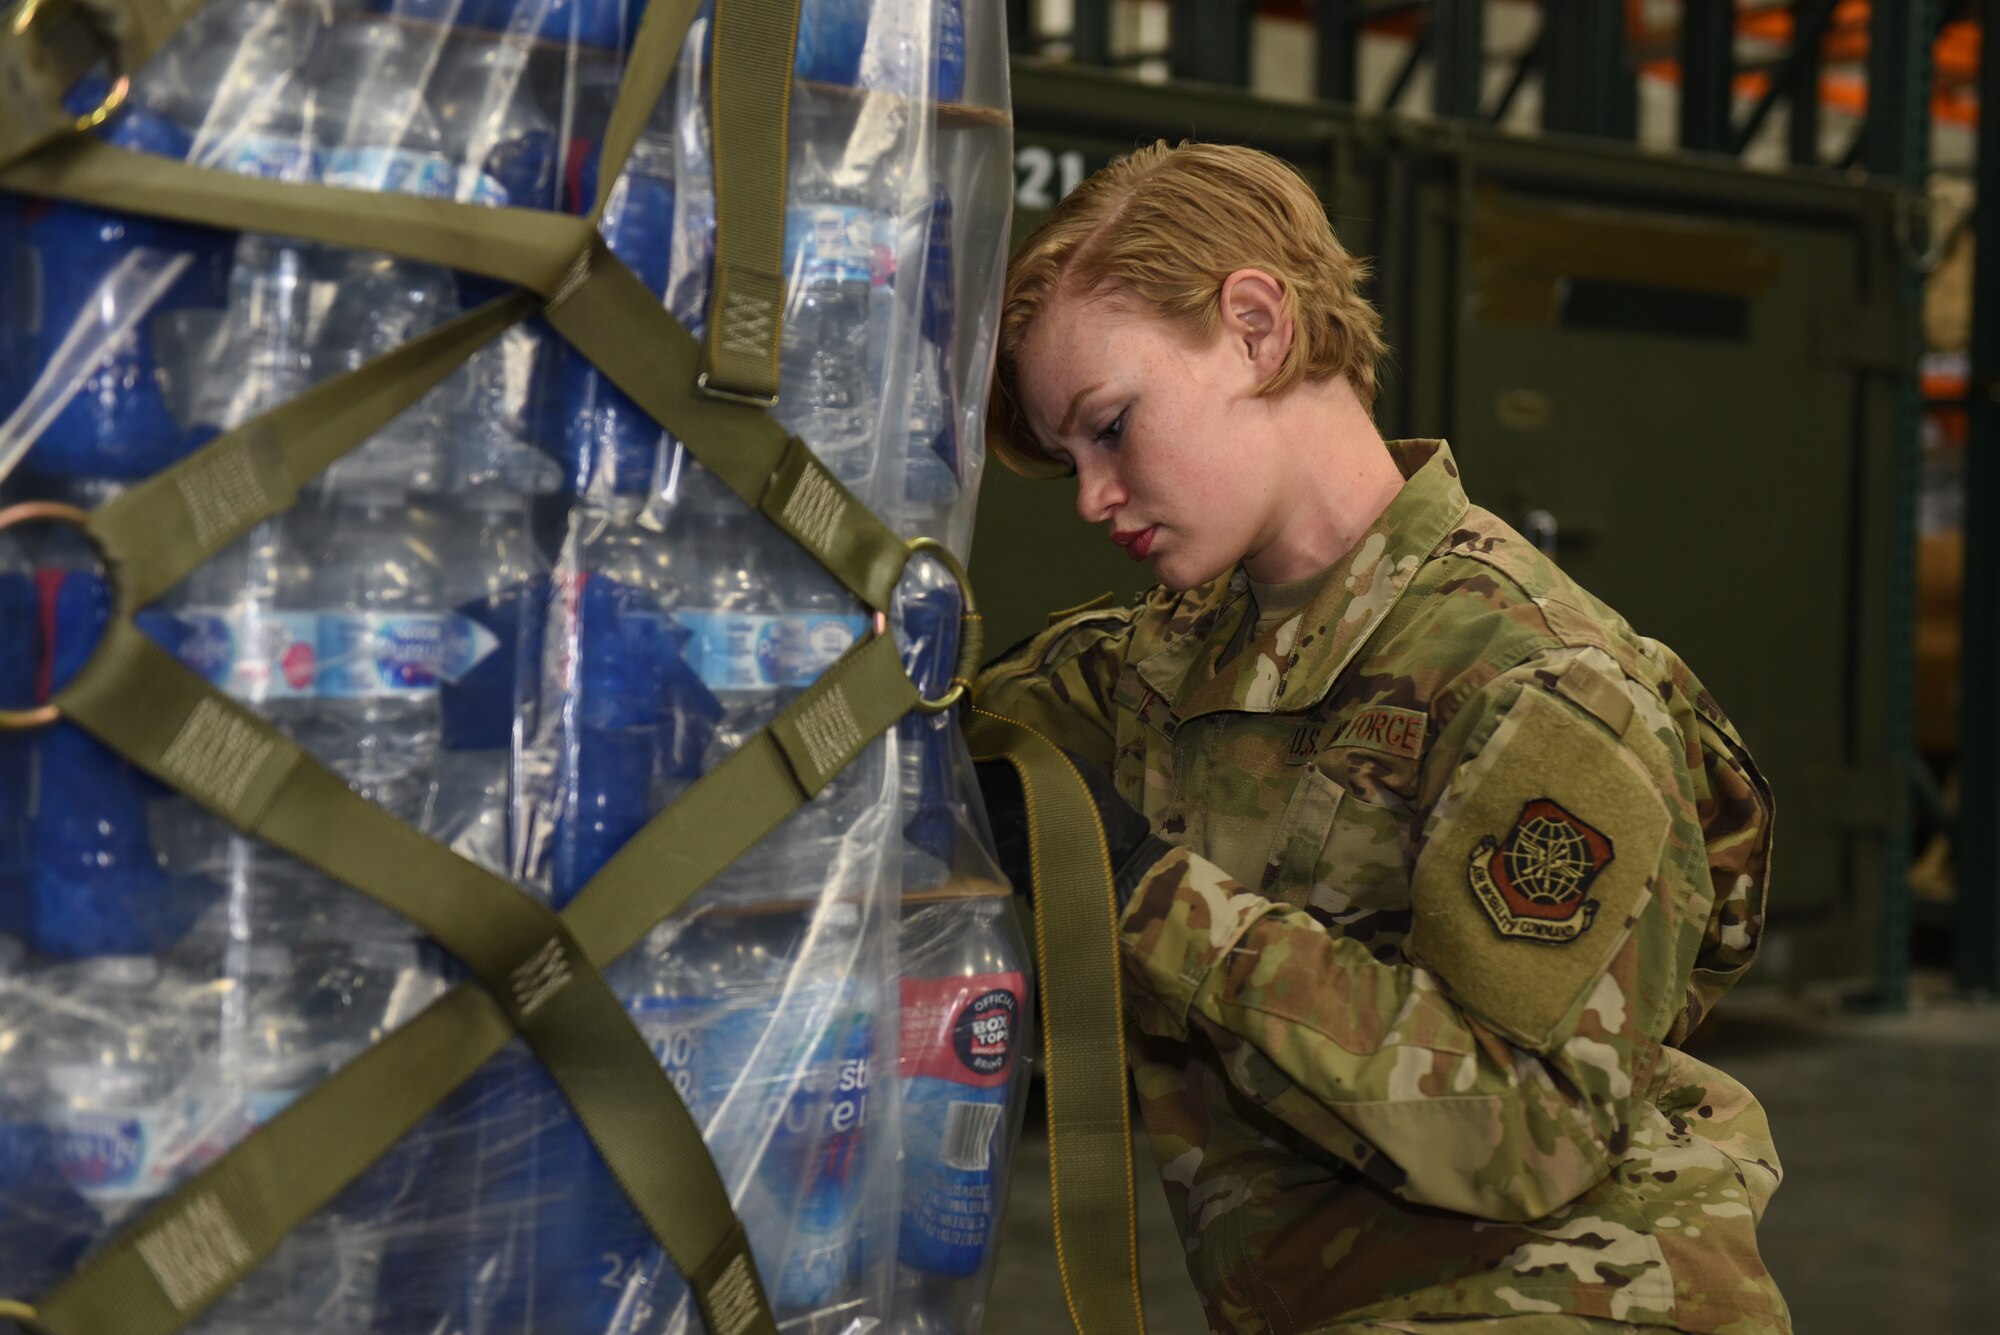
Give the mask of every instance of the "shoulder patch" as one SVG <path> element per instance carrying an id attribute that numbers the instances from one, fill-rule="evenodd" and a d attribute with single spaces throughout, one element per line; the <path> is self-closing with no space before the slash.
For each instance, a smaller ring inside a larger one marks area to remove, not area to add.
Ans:
<path id="1" fill-rule="evenodd" d="M 1648 904 L 1671 819 L 1657 781 L 1634 753 L 1569 703 L 1531 685 L 1510 706 L 1484 747 L 1455 773 L 1437 808 L 1412 876 L 1410 951 L 1458 1000 L 1499 1033 L 1533 1050 L 1543 1050 L 1594 985 Z"/>
<path id="2" fill-rule="evenodd" d="M 1410 759 L 1421 758 L 1429 719 L 1423 711 L 1386 705 L 1371 705 L 1362 709 L 1331 729 L 1314 729 L 1326 747 L 1352 746 Z"/>
<path id="3" fill-rule="evenodd" d="M 1483 836 L 1471 852 L 1468 879 L 1486 913 L 1502 936 L 1552 943 L 1573 941 L 1592 924 L 1598 905 L 1590 896 L 1591 886 L 1616 856 L 1612 840 L 1547 797 L 1527 801 L 1503 842 L 1492 835 Z"/>

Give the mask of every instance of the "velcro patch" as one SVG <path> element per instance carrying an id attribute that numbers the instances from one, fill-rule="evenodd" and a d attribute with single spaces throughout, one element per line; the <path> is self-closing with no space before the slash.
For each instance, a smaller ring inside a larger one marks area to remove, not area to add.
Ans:
<path id="1" fill-rule="evenodd" d="M 1477 755 L 1460 767 L 1440 801 L 1412 877 L 1410 950 L 1461 1003 L 1504 1036 L 1540 1051 L 1602 974 L 1648 901 L 1671 819 L 1657 779 L 1591 716 L 1542 690 L 1525 688 Z"/>
<path id="2" fill-rule="evenodd" d="M 1364 708 L 1334 727 L 1325 739 L 1326 747 L 1352 746 L 1410 759 L 1421 758 L 1429 718 L 1423 711 L 1384 705 L 1372 705 Z"/>

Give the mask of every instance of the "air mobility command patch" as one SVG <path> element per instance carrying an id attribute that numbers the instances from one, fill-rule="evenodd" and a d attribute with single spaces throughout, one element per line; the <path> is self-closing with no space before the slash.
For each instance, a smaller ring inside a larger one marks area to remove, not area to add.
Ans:
<path id="1" fill-rule="evenodd" d="M 1409 951 L 1459 1002 L 1497 1032 L 1533 1050 L 1552 1040 L 1593 987 L 1650 901 L 1671 818 L 1659 780 L 1624 742 L 1571 702 L 1530 683 L 1506 708 L 1483 746 L 1457 769 L 1436 806 L 1412 875 Z"/>
<path id="2" fill-rule="evenodd" d="M 1504 936 L 1551 943 L 1572 941 L 1591 926 L 1598 904 L 1588 896 L 1593 883 L 1614 858 L 1612 840 L 1548 798 L 1537 798 L 1524 805 L 1504 843 L 1488 834 L 1475 845 L 1469 860 L 1468 881 L 1497 930 Z"/>

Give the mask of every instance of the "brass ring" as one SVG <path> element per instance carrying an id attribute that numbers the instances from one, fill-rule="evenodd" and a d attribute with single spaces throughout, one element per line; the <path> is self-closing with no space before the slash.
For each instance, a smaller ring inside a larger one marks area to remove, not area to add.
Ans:
<path id="1" fill-rule="evenodd" d="M 21 0 L 15 11 L 11 21 L 11 33 L 17 37 L 24 36 L 32 24 L 35 17 L 43 4 L 43 0 Z"/>
<path id="2" fill-rule="evenodd" d="M 105 97 L 93 111 L 77 118 L 73 124 L 77 133 L 86 133 L 102 124 L 122 106 L 130 95 L 132 84 L 130 74 L 120 72 L 113 81 Z M 24 37 L 47 0 L 20 0 L 11 19 L 10 28 L 15 37 Z M 107 42 L 107 46 L 115 55 L 116 47 L 114 43 Z M 104 36 L 101 30 L 97 34 L 100 38 Z"/>
<path id="3" fill-rule="evenodd" d="M 0 1298 L 0 1321 L 11 1321 L 31 1331 L 42 1331 L 38 1312 L 29 1304 Z"/>
<path id="4" fill-rule="evenodd" d="M 131 91 L 132 81 L 131 76 L 122 74 L 114 80 L 102 101 L 93 111 L 77 118 L 73 125 L 78 133 L 87 133 L 105 122 L 125 103 Z"/>
<path id="5" fill-rule="evenodd" d="M 0 509 L 0 533 L 26 522 L 47 521 L 67 524 L 88 535 L 89 513 L 75 506 L 50 501 L 31 501 Z M 60 709 L 53 701 L 34 708 L 25 710 L 0 709 L 0 731 L 20 731 L 46 726 L 60 718 Z M 0 1316 L 21 1320 L 26 1319 L 10 1309 L 21 1305 L 0 1303 Z"/>
<path id="6" fill-rule="evenodd" d="M 907 541 L 906 567 L 909 560 L 926 553 L 938 560 L 952 576 L 958 585 L 962 601 L 961 622 L 979 620 L 968 575 L 955 553 L 946 544 L 927 536 L 918 536 Z M 944 694 L 936 699 L 919 696 L 914 708 L 922 713 L 935 714 L 943 713 L 958 704 L 968 694 L 970 666 L 961 662 Z M 961 637 L 961 648 L 966 642 Z"/>

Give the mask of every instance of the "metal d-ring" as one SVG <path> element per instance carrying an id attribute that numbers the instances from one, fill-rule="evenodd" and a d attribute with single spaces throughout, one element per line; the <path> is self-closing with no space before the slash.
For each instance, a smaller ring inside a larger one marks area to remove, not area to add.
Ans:
<path id="1" fill-rule="evenodd" d="M 929 554 L 941 563 L 957 582 L 962 601 L 961 623 L 980 621 L 967 572 L 955 553 L 945 544 L 926 535 L 908 539 L 906 563 L 920 554 Z M 926 714 L 939 714 L 951 709 L 969 693 L 971 675 L 977 664 L 964 661 L 973 641 L 961 632 L 960 645 L 961 659 L 945 693 L 936 699 L 919 696 L 915 709 Z"/>
<path id="2" fill-rule="evenodd" d="M 30 501 L 0 509 L 0 533 L 27 522 L 56 522 L 70 525 L 89 538 L 89 513 L 78 507 L 58 502 Z M 52 701 L 34 708 L 25 710 L 0 709 L 0 731 L 20 731 L 46 726 L 60 718 L 60 708 Z M 26 1319 L 9 1309 L 22 1305 L 0 1303 L 0 1317 L 11 1317 L 17 1321 Z"/>
<path id="3" fill-rule="evenodd" d="M 0 1322 L 12 1322 L 27 1330 L 39 1332 L 42 1328 L 38 1312 L 29 1304 L 0 1298 Z"/>
<path id="4" fill-rule="evenodd" d="M 121 72 L 112 82 L 104 98 L 94 110 L 74 120 L 74 129 L 79 133 L 86 133 L 107 121 L 128 99 L 132 85 L 131 75 Z M 21 0 L 12 16 L 10 27 L 14 37 L 24 37 L 47 0 Z M 115 52 L 116 44 L 107 42 L 107 46 Z M 105 36 L 100 29 L 98 36 Z"/>

